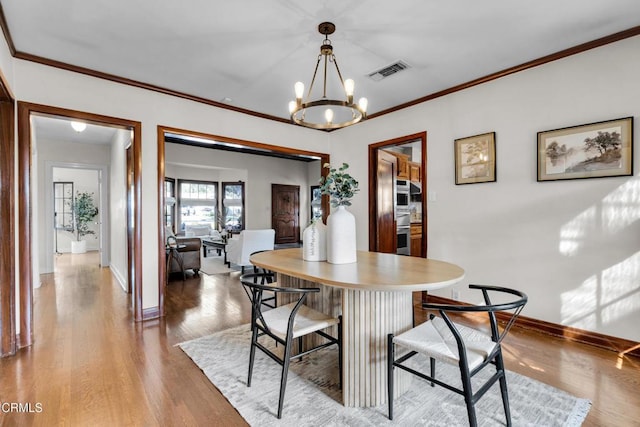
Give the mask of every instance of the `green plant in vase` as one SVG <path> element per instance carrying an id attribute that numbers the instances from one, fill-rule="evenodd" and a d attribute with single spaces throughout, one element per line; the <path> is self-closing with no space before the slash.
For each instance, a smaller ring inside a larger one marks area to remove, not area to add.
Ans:
<path id="1" fill-rule="evenodd" d="M 358 185 L 358 181 L 353 178 L 349 173 L 345 172 L 349 167 L 348 163 L 343 163 L 339 169 L 332 168 L 329 163 L 325 163 L 323 167 L 329 169 L 328 174 L 320 178 L 320 190 L 321 194 L 330 196 L 330 202 L 332 207 L 345 206 L 352 206 L 350 201 L 359 190 Z"/>
<path id="2" fill-rule="evenodd" d="M 71 206 L 73 214 L 73 223 L 74 227 L 72 231 L 75 237 L 75 242 L 85 242 L 81 239 L 85 236 L 95 234 L 95 231 L 90 228 L 89 225 L 95 218 L 98 214 L 98 208 L 95 206 L 93 198 L 93 193 L 78 191 L 73 201 Z M 83 252 L 87 249 L 79 245 L 75 250 L 72 244 L 72 252 Z"/>

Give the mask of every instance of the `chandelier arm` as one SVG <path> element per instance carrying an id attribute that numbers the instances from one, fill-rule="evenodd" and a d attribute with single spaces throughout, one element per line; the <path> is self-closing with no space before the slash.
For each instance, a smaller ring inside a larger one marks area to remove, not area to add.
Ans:
<path id="1" fill-rule="evenodd" d="M 345 90 L 345 95 L 347 95 L 346 92 L 344 83 L 343 78 L 339 69 L 336 57 L 334 56 L 336 55 L 332 55 L 332 59 L 334 63 L 342 88 Z"/>
<path id="2" fill-rule="evenodd" d="M 327 84 L 327 71 L 328 55 L 324 55 L 324 75 L 323 94 L 323 98 L 327 98 L 326 92 Z"/>
<path id="3" fill-rule="evenodd" d="M 313 75 L 311 83 L 308 90 L 306 99 L 303 101 L 308 102 L 311 96 L 312 90 L 316 77 L 318 69 L 321 59 L 322 55 L 318 55 L 316 66 Z"/>

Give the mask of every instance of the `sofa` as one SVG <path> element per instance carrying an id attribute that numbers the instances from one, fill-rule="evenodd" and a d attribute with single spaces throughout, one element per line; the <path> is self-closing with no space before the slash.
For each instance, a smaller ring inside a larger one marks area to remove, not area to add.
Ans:
<path id="1" fill-rule="evenodd" d="M 263 250 L 274 250 L 275 230 L 271 229 L 258 229 L 256 230 L 242 230 L 239 235 L 235 236 L 227 241 L 226 249 L 227 261 L 229 265 L 233 264 L 241 267 L 243 274 L 245 267 L 252 266 L 249 258 L 252 253 Z"/>
<path id="2" fill-rule="evenodd" d="M 189 224 L 185 226 L 184 235 L 186 237 L 209 237 L 215 234 L 220 234 L 217 230 L 212 229 L 209 224 Z"/>

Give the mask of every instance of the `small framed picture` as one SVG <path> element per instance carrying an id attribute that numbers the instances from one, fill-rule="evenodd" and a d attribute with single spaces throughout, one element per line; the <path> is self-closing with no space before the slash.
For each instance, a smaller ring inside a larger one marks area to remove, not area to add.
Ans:
<path id="1" fill-rule="evenodd" d="M 496 143 L 495 132 L 491 132 L 483 134 L 454 140 L 455 160 L 455 185 L 489 182 L 496 182 Z"/>
<path id="2" fill-rule="evenodd" d="M 618 119 L 570 127 L 547 131 L 538 132 L 537 142 L 538 154 L 537 181 L 546 181 L 617 176 L 628 176 L 633 174 L 633 117 Z"/>

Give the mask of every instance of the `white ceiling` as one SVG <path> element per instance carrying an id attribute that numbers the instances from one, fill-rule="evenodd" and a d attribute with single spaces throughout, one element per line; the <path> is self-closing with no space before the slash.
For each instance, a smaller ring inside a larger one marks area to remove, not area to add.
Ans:
<path id="1" fill-rule="evenodd" d="M 32 116 L 32 124 L 35 131 L 35 136 L 37 140 L 45 139 L 49 141 L 58 142 L 66 142 L 96 144 L 110 144 L 118 128 L 92 124 L 88 124 L 85 130 L 81 132 L 76 132 L 71 126 L 71 120 L 37 115 Z"/>
<path id="2" fill-rule="evenodd" d="M 342 75 L 356 80 L 356 97 L 365 96 L 369 99 L 369 113 L 375 113 L 502 70 L 587 42 L 640 25 L 640 0 L 547 0 L 525 1 L 503 0 L 405 0 L 401 1 L 347 0 L 303 1 L 269 0 L 222 1 L 194 0 L 187 2 L 103 0 L 82 1 L 74 0 L 0 0 L 14 45 L 18 51 L 221 102 L 230 97 L 229 105 L 281 118 L 288 118 L 287 104 L 293 97 L 293 82 L 300 80 L 309 85 L 322 38 L 316 27 L 322 21 L 333 21 L 338 29 L 331 38 Z M 412 68 L 379 82 L 370 81 L 368 74 L 398 60 L 404 60 Z"/>

